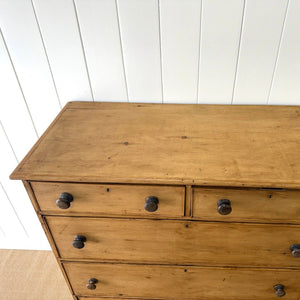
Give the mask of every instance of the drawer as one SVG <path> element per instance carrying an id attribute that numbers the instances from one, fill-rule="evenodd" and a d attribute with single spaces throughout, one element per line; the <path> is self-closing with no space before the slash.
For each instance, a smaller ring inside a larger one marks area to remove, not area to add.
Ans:
<path id="1" fill-rule="evenodd" d="M 65 259 L 85 259 L 120 260 L 132 262 L 183 264 L 195 264 L 221 266 L 265 266 L 274 268 L 281 267 L 300 267 L 300 258 L 293 257 L 289 247 L 294 244 L 300 244 L 300 225 L 256 224 L 186 221 L 139 219 L 61 217 L 49 217 L 45 218 L 49 226 L 61 257 Z M 84 247 L 80 249 L 74 248 L 72 245 L 76 235 L 81 235 L 86 238 L 86 242 L 80 242 Z"/>
<path id="2" fill-rule="evenodd" d="M 185 188 L 176 186 L 162 186 L 140 185 L 115 185 L 93 184 L 56 183 L 31 182 L 32 187 L 39 204 L 41 211 L 45 213 L 64 214 L 70 214 L 91 215 L 96 214 L 107 215 L 111 215 L 115 214 L 120 215 L 163 216 L 178 217 L 183 216 L 184 210 Z M 73 196 L 73 200 L 70 204 L 70 207 L 66 209 L 61 209 L 56 205 L 56 201 L 59 197 L 61 193 L 67 193 Z M 158 198 L 157 210 L 153 212 L 146 211 L 144 207 L 146 198 L 150 196 L 154 196 Z"/>
<path id="3" fill-rule="evenodd" d="M 299 270 L 277 270 L 251 269 L 211 268 L 206 267 L 147 265 L 121 264 L 85 263 L 71 263 L 67 262 L 64 266 L 69 278 L 75 294 L 82 296 L 93 296 L 122 297 L 168 299 L 195 299 L 231 300 L 235 299 L 242 300 L 255 300 L 277 299 L 275 292 L 274 286 L 278 284 L 284 284 L 286 295 L 283 299 L 292 300 L 298 300 L 300 295 L 299 278 L 300 274 Z M 86 286 L 90 278 L 98 279 L 94 290 L 90 290 Z"/>
<path id="4" fill-rule="evenodd" d="M 192 213 L 193 217 L 205 220 L 228 221 L 254 222 L 281 223 L 300 223 L 300 191 L 275 190 L 253 189 L 234 189 L 212 188 L 193 188 Z M 218 211 L 218 201 L 222 199 L 226 199 L 230 201 L 232 211 L 220 208 L 220 214 Z M 230 213 L 226 215 L 222 215 L 221 213 Z"/>

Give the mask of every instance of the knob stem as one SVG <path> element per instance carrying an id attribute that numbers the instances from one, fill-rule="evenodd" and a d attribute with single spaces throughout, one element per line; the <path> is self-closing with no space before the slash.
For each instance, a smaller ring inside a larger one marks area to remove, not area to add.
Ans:
<path id="1" fill-rule="evenodd" d="M 278 297 L 282 297 L 286 295 L 286 292 L 284 290 L 284 285 L 280 284 L 278 284 L 274 286 L 275 291 L 275 295 Z"/>
<path id="2" fill-rule="evenodd" d="M 85 286 L 89 289 L 92 290 L 96 289 L 96 285 L 98 282 L 99 281 L 95 278 L 91 278 L 88 280 L 88 284 Z"/>

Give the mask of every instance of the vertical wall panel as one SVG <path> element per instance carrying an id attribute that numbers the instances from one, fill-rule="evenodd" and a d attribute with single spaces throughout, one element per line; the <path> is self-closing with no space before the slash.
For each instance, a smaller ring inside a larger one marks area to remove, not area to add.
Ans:
<path id="1" fill-rule="evenodd" d="M 0 143 L 1 147 L 0 164 L 0 181 L 10 201 L 13 206 L 16 213 L 24 227 L 28 235 L 26 239 L 19 239 L 19 243 L 22 244 L 24 241 L 24 246 L 29 247 L 43 249 L 49 247 L 42 229 L 37 217 L 31 204 L 27 194 L 21 182 L 19 181 L 14 181 L 9 179 L 9 175 L 13 170 L 16 167 L 17 163 L 3 129 L 0 125 Z M 9 224 L 12 227 L 16 225 L 14 219 L 8 220 Z M 13 236 L 17 243 L 19 236 Z M 29 244 L 27 243 L 29 240 Z"/>
<path id="2" fill-rule="evenodd" d="M 69 101 L 78 100 L 93 100 L 89 83 L 79 32 L 73 2 L 72 0 L 34 0 L 34 5 L 43 38 L 51 67 L 55 81 L 60 100 L 63 106 Z"/>
<path id="3" fill-rule="evenodd" d="M 30 110 L 37 129 L 40 135 L 45 130 L 58 112 L 60 108 L 58 100 L 45 53 L 40 35 L 32 7 L 31 2 L 26 0 L 10 1 L 0 0 L 0 26 L 14 65 Z"/>
<path id="4" fill-rule="evenodd" d="M 300 34 L 299 1 L 292 0 L 92 0 L 0 0 L 0 143 L 1 147 L 0 164 L 0 248 L 46 249 L 50 248 L 21 181 L 9 181 L 9 175 L 35 142 L 38 135 L 43 133 L 63 105 L 69 100 L 93 100 L 93 92 L 97 101 L 125 101 L 191 103 L 208 103 L 287 104 L 300 105 Z"/>
<path id="5" fill-rule="evenodd" d="M 76 4 L 81 32 L 92 86 L 94 97 L 96 101 L 127 101 L 127 94 L 126 85 L 120 40 L 117 11 L 115 0 L 75 0 Z"/>
<path id="6" fill-rule="evenodd" d="M 287 6 L 287 0 L 267 0 L 263 1 L 259 0 L 246 0 L 244 23 L 240 48 L 240 52 L 237 71 L 236 84 L 234 94 L 233 103 L 242 104 L 267 104 L 272 78 L 274 66 L 276 59 Z"/>
<path id="7" fill-rule="evenodd" d="M 160 0 L 160 16 L 161 32 L 162 54 L 162 72 L 163 82 L 164 102 L 197 103 L 198 76 L 199 54 L 200 19 L 201 15 L 201 0 Z"/>
<path id="8" fill-rule="evenodd" d="M 7 52 L 1 34 L 0 36 L 0 81 L 1 85 L 0 92 L 0 119 L 5 129 L 18 160 L 21 160 L 26 154 L 35 142 L 37 138 L 37 134 L 36 133 L 20 88 Z"/>
<path id="9" fill-rule="evenodd" d="M 2 236 L 0 240 L 0 248 L 18 248 L 23 245 L 25 240 L 25 244 L 28 238 L 18 218 L 13 209 L 1 184 L 0 185 L 0 224 Z"/>
<path id="10" fill-rule="evenodd" d="M 124 59 L 128 89 L 129 101 L 158 102 L 162 102 L 160 51 L 158 0 L 118 0 L 119 15 L 120 21 L 121 38 L 123 47 Z"/>
<path id="11" fill-rule="evenodd" d="M 300 36 L 299 32 L 300 24 L 300 19 L 299 15 L 300 11 L 300 2 L 296 0 L 290 0 L 290 4 L 288 10 L 282 39 L 282 43 L 280 48 L 278 60 L 274 75 L 273 85 L 271 91 L 269 102 L 271 104 L 283 104 L 300 105 L 300 55 Z"/>
<path id="12" fill-rule="evenodd" d="M 200 48 L 199 83 L 199 103 L 209 103 L 230 104 L 232 97 L 238 52 L 244 3 L 244 0 L 202 0 L 202 10 Z"/>

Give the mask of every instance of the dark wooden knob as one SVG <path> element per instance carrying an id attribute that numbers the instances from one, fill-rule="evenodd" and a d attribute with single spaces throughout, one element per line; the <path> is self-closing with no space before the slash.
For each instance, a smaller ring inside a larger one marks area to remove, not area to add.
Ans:
<path id="1" fill-rule="evenodd" d="M 280 284 L 278 284 L 274 286 L 275 291 L 275 295 L 278 297 L 282 297 L 286 295 L 286 292 L 284 290 L 284 285 Z"/>
<path id="2" fill-rule="evenodd" d="M 70 194 L 65 192 L 60 194 L 59 199 L 56 200 L 56 205 L 61 209 L 68 209 L 70 206 L 70 202 L 74 201 L 73 200 L 73 196 Z"/>
<path id="3" fill-rule="evenodd" d="M 145 202 L 146 202 L 144 206 L 145 210 L 149 212 L 154 212 L 158 209 L 158 205 L 159 201 L 157 197 L 153 196 L 150 196 L 146 198 Z"/>
<path id="4" fill-rule="evenodd" d="M 96 289 L 96 285 L 98 282 L 98 280 L 94 278 L 91 278 L 88 280 L 88 284 L 85 286 L 89 289 L 92 290 Z"/>
<path id="5" fill-rule="evenodd" d="M 226 199 L 222 199 L 217 202 L 218 209 L 217 207 L 217 209 L 219 213 L 219 214 L 223 215 L 227 215 L 231 213 L 232 211 L 231 203 L 230 200 Z"/>
<path id="6" fill-rule="evenodd" d="M 295 244 L 290 247 L 291 252 L 294 257 L 300 257 L 300 244 Z"/>
<path id="7" fill-rule="evenodd" d="M 86 237 L 82 235 L 76 235 L 73 242 L 72 241 L 72 246 L 75 248 L 80 249 L 84 248 L 85 244 L 84 244 L 86 241 Z"/>

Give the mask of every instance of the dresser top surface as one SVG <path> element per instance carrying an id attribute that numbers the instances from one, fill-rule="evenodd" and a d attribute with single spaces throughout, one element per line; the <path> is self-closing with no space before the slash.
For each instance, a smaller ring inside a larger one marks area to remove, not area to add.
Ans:
<path id="1" fill-rule="evenodd" d="M 80 102 L 69 102 L 28 154 L 11 175 L 13 179 L 51 181 L 162 184 L 228 186 L 269 187 L 288 188 L 300 188 L 300 106 L 245 106 L 213 105 L 152 104 L 136 103 Z"/>

